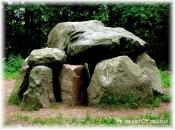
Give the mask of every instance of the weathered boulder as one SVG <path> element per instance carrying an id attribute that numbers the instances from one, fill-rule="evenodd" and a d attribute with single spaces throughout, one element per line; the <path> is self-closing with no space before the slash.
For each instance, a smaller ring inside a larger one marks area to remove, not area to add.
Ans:
<path id="1" fill-rule="evenodd" d="M 59 49 L 55 48 L 42 48 L 44 49 L 39 49 L 33 50 L 29 56 L 28 60 L 28 64 L 31 66 L 44 65 L 49 66 L 47 65 L 59 64 L 65 62 L 66 58 L 66 56 L 65 52 Z"/>
<path id="2" fill-rule="evenodd" d="M 28 64 L 28 56 L 24 61 L 20 70 L 19 75 L 19 76 L 16 81 L 15 86 L 12 91 L 10 98 L 10 101 L 12 97 L 13 99 L 11 100 L 14 100 L 15 97 L 17 101 L 18 99 L 16 98 L 22 99 L 23 97 L 23 93 L 27 90 L 29 82 L 28 79 L 29 81 L 28 77 L 29 79 L 30 68 Z"/>
<path id="3" fill-rule="evenodd" d="M 144 52 L 145 53 L 140 54 L 136 60 L 136 64 L 137 64 L 143 69 L 145 73 L 151 80 L 151 82 L 153 90 L 159 93 L 163 94 L 163 87 L 161 85 L 161 78 L 160 73 L 157 67 L 155 62 L 148 54 Z"/>
<path id="4" fill-rule="evenodd" d="M 144 51 L 148 44 L 144 41 L 132 33 L 131 33 L 124 29 L 119 27 L 117 28 L 104 27 L 104 26 L 100 21 L 94 20 L 90 20 L 92 21 L 78 22 L 65 22 L 57 24 L 51 31 L 48 36 L 48 47 L 54 48 L 58 48 L 65 51 L 68 57 L 68 62 L 71 63 L 82 63 L 91 62 L 96 63 L 104 59 L 115 57 L 119 55 L 129 55 L 130 57 L 134 57 L 138 55 L 140 53 Z"/>
<path id="5" fill-rule="evenodd" d="M 48 67 L 44 66 L 36 66 L 30 71 L 29 80 L 29 85 L 28 90 L 24 93 L 23 102 L 21 103 L 25 104 L 30 105 L 34 104 L 39 106 L 42 107 L 48 107 L 50 103 L 51 102 L 55 101 L 55 98 L 53 92 L 52 74 L 52 70 Z"/>
<path id="6" fill-rule="evenodd" d="M 63 103 L 65 103 L 72 106 L 77 105 L 86 105 L 87 103 L 87 96 L 86 98 L 87 92 L 87 88 L 88 84 L 87 79 L 87 75 L 85 67 L 82 65 L 77 65 L 63 64 L 63 66 L 60 72 L 59 79 L 59 81 L 61 89 L 61 95 Z"/>
<path id="7" fill-rule="evenodd" d="M 48 47 L 57 48 L 62 49 L 60 50 L 65 50 L 67 45 L 68 43 L 69 45 L 70 40 L 70 36 L 74 34 L 74 35 L 78 36 L 77 35 L 82 33 L 79 32 L 76 34 L 75 30 L 79 28 L 94 29 L 94 30 L 96 29 L 91 27 L 95 27 L 104 26 L 100 21 L 96 20 L 90 20 L 92 21 L 78 22 L 66 22 L 58 23 L 50 32 L 48 36 L 48 42 L 47 40 L 48 46 Z"/>
<path id="8" fill-rule="evenodd" d="M 89 105 L 97 105 L 101 99 L 105 95 L 115 95 L 121 99 L 121 100 L 125 101 L 127 96 L 131 94 L 138 97 L 142 100 L 147 101 L 151 99 L 152 99 L 153 95 L 150 79 L 146 76 L 141 68 L 136 64 L 127 56 L 120 56 L 118 57 L 101 61 L 96 66 L 88 88 L 88 99 Z"/>

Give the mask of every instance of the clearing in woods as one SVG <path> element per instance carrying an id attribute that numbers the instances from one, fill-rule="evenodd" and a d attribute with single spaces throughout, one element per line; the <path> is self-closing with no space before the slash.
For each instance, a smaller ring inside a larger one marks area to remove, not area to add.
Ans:
<path id="1" fill-rule="evenodd" d="M 30 118 L 37 119 L 37 118 L 42 119 L 50 119 L 61 114 L 61 117 L 66 118 L 81 118 L 88 114 L 89 115 L 94 118 L 97 117 L 115 117 L 119 118 L 126 117 L 133 115 L 139 116 L 137 115 L 154 114 L 160 114 L 164 112 L 169 112 L 170 110 L 170 103 L 160 103 L 162 104 L 158 107 L 150 108 L 145 108 L 143 107 L 135 109 L 119 108 L 120 109 L 112 108 L 105 108 L 95 107 L 81 106 L 71 107 L 61 103 L 57 103 L 53 104 L 51 108 L 43 108 L 37 111 L 22 111 L 19 106 L 9 104 L 8 102 L 8 98 L 10 95 L 15 84 L 15 80 L 4 80 L 3 86 L 4 90 L 4 114 L 4 125 L 7 126 L 31 126 L 35 126 L 36 125 L 31 122 L 30 123 Z M 38 123 L 42 125 L 42 122 Z"/>

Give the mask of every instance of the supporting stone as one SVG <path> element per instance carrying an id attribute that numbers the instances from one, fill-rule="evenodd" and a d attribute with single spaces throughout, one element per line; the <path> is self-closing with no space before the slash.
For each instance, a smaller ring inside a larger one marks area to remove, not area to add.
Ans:
<path id="1" fill-rule="evenodd" d="M 51 102 L 55 101 L 55 98 L 53 92 L 52 72 L 52 71 L 49 67 L 43 66 L 35 66 L 31 71 L 29 77 L 29 86 L 28 90 L 24 93 L 23 104 L 25 104 L 29 106 L 35 104 L 37 108 L 37 105 L 43 107 L 49 107 L 50 103 Z"/>
<path id="2" fill-rule="evenodd" d="M 61 88 L 61 94 L 63 103 L 64 103 L 68 104 L 72 106 L 77 105 L 86 105 L 87 103 L 87 96 L 86 98 L 87 92 L 87 73 L 85 67 L 82 65 L 74 65 L 64 64 L 60 72 L 59 80 Z"/>

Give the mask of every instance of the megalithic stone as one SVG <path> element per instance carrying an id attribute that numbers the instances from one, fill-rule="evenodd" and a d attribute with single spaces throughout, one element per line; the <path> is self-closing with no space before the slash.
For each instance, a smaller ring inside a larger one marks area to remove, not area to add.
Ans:
<path id="1" fill-rule="evenodd" d="M 87 90 L 88 76 L 85 67 L 82 65 L 77 65 L 63 64 L 61 71 L 60 70 L 59 81 L 61 89 L 61 95 L 63 103 L 65 103 L 72 106 L 79 105 L 86 105 L 87 103 Z"/>

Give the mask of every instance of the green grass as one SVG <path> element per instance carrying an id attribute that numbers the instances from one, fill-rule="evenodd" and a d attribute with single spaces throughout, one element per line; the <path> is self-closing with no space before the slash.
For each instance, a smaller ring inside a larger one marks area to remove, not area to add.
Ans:
<path id="1" fill-rule="evenodd" d="M 28 104 L 21 102 L 23 103 L 20 103 L 21 110 L 24 111 L 37 111 L 41 108 L 43 107 L 39 104 L 34 103 L 32 104 Z"/>
<path id="2" fill-rule="evenodd" d="M 141 103 L 139 97 L 136 96 L 132 94 L 129 94 L 126 101 L 124 103 L 127 108 L 138 108 L 139 107 Z"/>
<path id="3" fill-rule="evenodd" d="M 3 62 L 4 68 L 3 75 L 4 79 L 16 79 L 17 75 L 18 77 L 19 71 L 21 68 L 22 64 L 24 61 L 24 60 L 21 56 L 17 56 L 11 55 L 6 59 L 5 58 L 4 64 Z"/>
<path id="4" fill-rule="evenodd" d="M 107 94 L 107 91 L 105 96 L 105 93 L 100 99 L 98 103 L 98 105 L 102 107 L 108 105 L 108 106 L 119 107 L 121 104 L 120 99 L 121 98 L 113 94 Z"/>
<path id="5" fill-rule="evenodd" d="M 22 100 L 16 95 L 11 94 L 10 98 L 9 96 L 8 102 L 9 104 L 20 105 L 20 104 Z"/>
<path id="6" fill-rule="evenodd" d="M 100 98 L 99 104 L 98 104 L 100 107 L 109 106 L 113 107 L 118 108 L 122 106 L 127 107 L 125 108 L 130 108 L 147 107 L 159 107 L 161 103 L 166 102 L 170 102 L 171 98 L 172 97 L 168 94 L 158 95 L 154 96 L 153 100 L 152 100 L 148 102 L 143 103 L 143 101 L 140 101 L 140 99 L 132 94 L 129 94 L 125 101 L 124 102 L 120 100 L 120 97 L 119 97 L 114 94 L 107 94 Z M 161 79 L 161 83 L 164 88 L 170 88 L 171 86 L 171 75 L 164 71 L 161 71 L 160 69 Z"/>
<path id="7" fill-rule="evenodd" d="M 100 99 L 98 105 L 98 106 L 102 107 L 107 106 L 117 108 L 123 107 L 130 108 L 136 108 L 140 106 L 141 106 L 141 102 L 139 98 L 138 97 L 133 95 L 134 94 L 129 94 L 126 98 L 125 96 L 125 100 L 122 100 L 122 98 L 114 94 L 105 94 L 107 95 L 103 95 Z"/>
<path id="8" fill-rule="evenodd" d="M 100 107 L 104 107 L 108 106 L 106 107 L 122 108 L 122 107 L 130 109 L 132 108 L 145 107 L 151 108 L 158 107 L 162 104 L 160 103 L 166 102 L 170 102 L 171 98 L 172 97 L 168 94 L 159 94 L 153 97 L 153 99 L 146 101 L 140 100 L 140 98 L 136 96 L 132 95 L 134 94 L 129 94 L 124 101 L 120 99 L 123 99 L 114 94 L 109 94 L 111 95 L 107 95 L 100 98 L 98 105 Z"/>
<path id="9" fill-rule="evenodd" d="M 22 100 L 19 98 L 18 93 L 20 85 L 22 84 L 22 80 L 20 74 L 18 76 L 17 74 L 15 78 L 16 80 L 15 85 L 9 97 L 8 102 L 10 104 L 19 105 L 20 104 Z"/>
<path id="10" fill-rule="evenodd" d="M 40 109 L 40 108 L 44 108 L 43 107 L 41 103 L 38 98 L 32 97 L 28 97 L 24 96 L 26 97 L 22 99 L 26 101 L 20 103 L 21 110 L 24 111 L 36 111 Z"/>
<path id="11" fill-rule="evenodd" d="M 160 69 L 161 81 L 161 83 L 163 87 L 167 88 L 171 87 L 171 75 L 165 72 L 166 71 L 161 71 Z"/>
<path id="12" fill-rule="evenodd" d="M 29 115 L 22 115 L 18 114 L 14 115 L 15 116 L 9 119 L 12 120 L 16 122 L 19 122 L 24 121 L 34 125 L 41 126 L 51 126 L 55 125 L 62 126 L 68 125 L 75 126 L 110 126 L 114 127 L 119 126 L 130 126 L 134 125 L 149 126 L 161 126 L 165 127 L 166 126 L 170 126 L 171 118 L 171 113 L 169 112 L 162 112 L 164 113 L 157 114 L 153 114 L 137 115 L 133 115 L 125 117 L 119 117 L 121 118 L 111 116 L 107 117 L 93 117 L 88 113 L 85 114 L 85 116 L 80 118 L 76 117 L 72 117 L 66 118 L 68 117 L 63 117 L 62 114 L 58 113 L 59 114 L 54 117 L 46 118 L 27 116 Z M 11 121 L 7 121 L 4 123 L 9 125 L 11 124 L 7 123 Z"/>
<path id="13" fill-rule="evenodd" d="M 171 96 L 169 94 L 165 94 L 161 96 L 160 97 L 163 103 L 164 102 L 170 102 L 171 100 Z"/>
<path id="14" fill-rule="evenodd" d="M 110 94 L 112 95 L 107 95 L 102 97 L 99 102 L 99 106 L 110 106 L 118 108 L 119 107 L 123 106 L 127 108 L 136 108 L 144 106 L 149 107 L 159 107 L 162 102 L 170 102 L 170 95 L 165 94 L 160 96 L 154 97 L 154 99 L 148 103 L 144 103 L 137 97 L 131 94 L 129 94 L 126 101 L 121 101 L 120 98 L 115 95 Z M 17 79 L 18 76 L 19 78 L 19 71 L 21 67 L 24 60 L 21 56 L 17 56 L 11 55 L 4 61 L 4 78 L 7 79 Z M 166 88 L 170 88 L 171 86 L 171 75 L 164 71 L 163 71 L 160 69 L 161 78 L 162 86 Z M 13 95 L 9 97 L 9 103 L 15 104 L 19 105 L 21 101 L 17 96 Z M 55 105 L 53 104 L 50 105 L 51 109 L 53 107 L 54 109 Z M 22 108 L 26 109 L 25 105 L 22 105 Z M 88 66 L 89 65 L 85 64 L 86 68 L 88 68 Z"/>

